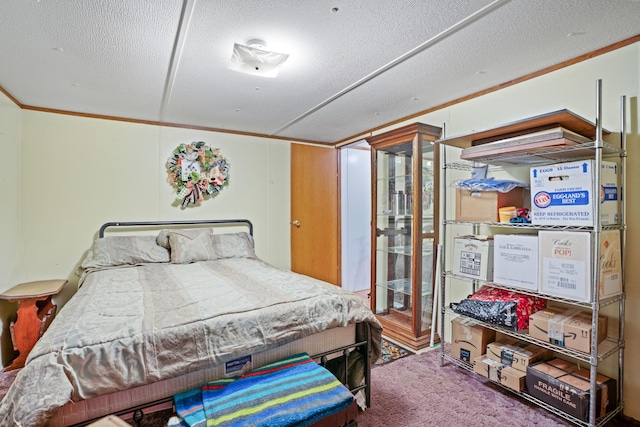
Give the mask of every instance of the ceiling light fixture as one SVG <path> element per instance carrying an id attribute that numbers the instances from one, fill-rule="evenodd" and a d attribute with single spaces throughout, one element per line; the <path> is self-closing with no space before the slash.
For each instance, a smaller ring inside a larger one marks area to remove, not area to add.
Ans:
<path id="1" fill-rule="evenodd" d="M 230 63 L 228 69 L 241 72 L 252 75 L 267 77 L 276 77 L 278 74 L 284 62 L 288 59 L 289 55 L 287 54 L 269 51 L 266 50 L 266 44 L 263 40 L 253 39 L 248 41 L 246 45 L 243 45 L 235 43 Z"/>

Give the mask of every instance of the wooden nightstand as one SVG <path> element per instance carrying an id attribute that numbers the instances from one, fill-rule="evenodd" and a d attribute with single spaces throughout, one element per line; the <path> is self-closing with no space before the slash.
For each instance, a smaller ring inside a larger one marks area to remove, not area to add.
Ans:
<path id="1" fill-rule="evenodd" d="M 45 280 L 19 284 L 1 294 L 0 299 L 18 303 L 17 320 L 10 325 L 11 336 L 14 348 L 19 354 L 10 365 L 3 370 L 7 371 L 20 368 L 24 366 L 27 356 L 49 325 L 55 315 L 57 306 L 52 303 L 52 297 L 60 292 L 67 282 L 66 280 Z"/>

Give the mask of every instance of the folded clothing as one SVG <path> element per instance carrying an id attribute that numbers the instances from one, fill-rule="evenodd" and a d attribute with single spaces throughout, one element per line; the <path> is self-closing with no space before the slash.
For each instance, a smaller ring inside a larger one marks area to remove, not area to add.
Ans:
<path id="1" fill-rule="evenodd" d="M 319 365 L 306 354 L 302 353 L 270 364 L 237 378 L 229 378 L 210 382 L 197 389 L 174 396 L 177 414 L 183 419 L 184 424 L 192 427 L 215 426 L 267 426 L 272 427 L 307 426 L 325 417 L 341 411 L 353 403 L 353 394 L 326 369 Z"/>
<path id="2" fill-rule="evenodd" d="M 500 180 L 492 178 L 472 179 L 460 180 L 455 182 L 455 186 L 458 188 L 473 191 L 496 191 L 506 193 L 518 187 L 528 188 L 529 186 L 524 182 L 509 180 Z"/>
<path id="3" fill-rule="evenodd" d="M 534 313 L 546 307 L 547 303 L 546 299 L 488 286 L 484 286 L 468 298 L 457 304 L 453 304 L 455 312 L 483 321 L 507 328 L 513 330 L 523 330 L 529 328 L 529 316 Z"/>

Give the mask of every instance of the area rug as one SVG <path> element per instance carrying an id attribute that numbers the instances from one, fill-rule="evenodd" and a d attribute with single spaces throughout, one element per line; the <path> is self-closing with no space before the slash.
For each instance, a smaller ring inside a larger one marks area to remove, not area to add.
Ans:
<path id="1" fill-rule="evenodd" d="M 382 340 L 382 345 L 381 347 L 382 353 L 379 359 L 375 362 L 374 366 L 379 366 L 390 363 L 401 358 L 414 354 L 412 351 L 388 340 L 383 337 Z"/>

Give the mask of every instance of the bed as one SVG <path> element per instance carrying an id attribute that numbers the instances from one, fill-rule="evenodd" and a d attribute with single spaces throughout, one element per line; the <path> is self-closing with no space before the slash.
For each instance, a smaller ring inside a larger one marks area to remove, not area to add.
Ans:
<path id="1" fill-rule="evenodd" d="M 355 393 L 365 396 L 362 405 L 370 405 L 370 365 L 380 356 L 381 326 L 364 301 L 357 296 L 336 286 L 309 277 L 273 267 L 256 256 L 253 241 L 253 225 L 247 219 L 232 220 L 108 223 L 103 226 L 79 269 L 79 289 L 61 310 L 29 355 L 26 363 L 0 404 L 0 425 L 39 426 L 82 425 L 108 414 L 120 414 L 169 403 L 174 395 L 231 374 L 240 361 L 257 368 L 280 358 L 305 352 L 324 364 Z"/>

